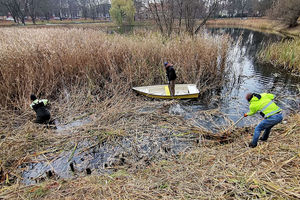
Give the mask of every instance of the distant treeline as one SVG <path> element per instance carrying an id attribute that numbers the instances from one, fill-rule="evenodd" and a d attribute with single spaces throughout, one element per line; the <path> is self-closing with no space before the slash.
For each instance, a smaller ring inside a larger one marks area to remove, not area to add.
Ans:
<path id="1" fill-rule="evenodd" d="M 254 17 L 267 16 L 281 20 L 291 27 L 296 26 L 298 17 L 300 16 L 300 5 L 299 0 L 130 0 L 133 1 L 134 9 L 124 6 L 124 10 L 119 8 L 115 9 L 116 14 L 124 18 L 128 18 L 125 11 L 134 10 L 134 20 L 143 20 L 152 19 L 156 21 L 161 30 L 165 26 L 168 33 L 173 29 L 173 23 L 174 19 L 184 20 L 187 25 L 188 32 L 193 32 L 192 30 L 196 19 L 204 19 L 205 22 L 208 18 L 241 17 Z M 37 19 L 48 20 L 53 18 L 58 20 L 82 18 L 99 19 L 106 19 L 110 18 L 110 11 L 112 2 L 116 5 L 125 5 L 129 0 L 0 0 L 0 16 L 11 16 L 16 23 L 21 23 L 25 24 L 26 19 L 30 19 L 34 24 Z"/>
<path id="2" fill-rule="evenodd" d="M 26 19 L 30 19 L 34 24 L 37 19 L 48 20 L 53 19 L 62 20 L 66 19 L 89 18 L 94 20 L 97 19 L 105 19 L 109 18 L 110 3 L 102 0 L 0 0 L 0 16 L 11 16 L 16 23 L 21 23 L 25 24 Z"/>

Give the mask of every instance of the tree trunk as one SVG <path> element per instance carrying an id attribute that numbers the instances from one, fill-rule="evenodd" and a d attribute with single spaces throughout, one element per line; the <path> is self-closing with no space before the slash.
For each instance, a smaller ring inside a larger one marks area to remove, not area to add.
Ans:
<path id="1" fill-rule="evenodd" d="M 36 25 L 36 17 L 35 16 L 31 16 L 33 24 Z"/>
<path id="2" fill-rule="evenodd" d="M 179 27 L 178 34 L 182 33 L 181 32 L 182 19 L 183 11 L 183 1 L 179 1 L 181 2 L 178 2 L 179 10 L 179 22 L 178 29 Z"/>
<path id="3" fill-rule="evenodd" d="M 165 20 L 163 20 L 165 24 L 166 28 L 166 31 L 169 32 L 169 29 L 166 17 L 164 7 L 164 2 L 165 1 L 161 0 L 160 4 L 161 6 L 163 18 Z"/>
<path id="4" fill-rule="evenodd" d="M 195 31 L 195 34 L 197 34 L 201 28 L 201 27 L 205 25 L 207 21 L 210 17 L 213 12 L 216 8 L 217 7 L 217 3 L 216 2 L 212 5 L 211 9 L 208 14 L 202 22 L 197 28 Z"/>
<path id="5" fill-rule="evenodd" d="M 154 7 L 154 11 L 151 7 L 150 5 L 149 9 L 155 20 L 157 25 L 158 25 L 159 28 L 161 33 L 162 33 L 163 35 L 164 31 L 160 17 L 158 12 L 157 3 L 155 2 L 153 3 Z"/>

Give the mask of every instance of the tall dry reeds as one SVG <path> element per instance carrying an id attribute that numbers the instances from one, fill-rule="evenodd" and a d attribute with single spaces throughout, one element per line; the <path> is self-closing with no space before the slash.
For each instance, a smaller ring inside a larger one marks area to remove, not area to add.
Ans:
<path id="1" fill-rule="evenodd" d="M 207 23 L 207 25 L 221 26 L 226 26 L 243 27 L 259 29 L 273 29 L 279 25 L 280 23 L 279 21 L 267 19 L 268 18 L 227 18 L 229 19 L 223 18 L 225 19 L 219 19 L 209 20 Z"/>
<path id="2" fill-rule="evenodd" d="M 177 36 L 170 39 L 166 39 L 155 33 L 135 34 L 131 36 L 113 35 L 107 35 L 95 30 L 46 28 L 42 29 L 27 29 L 5 28 L 0 31 L 0 79 L 1 83 L 0 90 L 0 107 L 23 109 L 27 106 L 30 93 L 35 93 L 42 96 L 55 98 L 61 91 L 72 88 L 87 88 L 91 94 L 97 94 L 101 96 L 110 96 L 122 92 L 128 92 L 132 86 L 166 83 L 164 69 L 162 63 L 168 61 L 175 64 L 178 75 L 178 83 L 197 83 L 201 91 L 215 87 L 223 79 L 228 46 L 228 39 L 224 38 L 215 39 L 201 37 Z"/>

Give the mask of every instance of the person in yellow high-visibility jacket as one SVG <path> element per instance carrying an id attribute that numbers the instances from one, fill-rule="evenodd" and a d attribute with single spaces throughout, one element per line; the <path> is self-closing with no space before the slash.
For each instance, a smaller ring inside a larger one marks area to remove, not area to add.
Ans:
<path id="1" fill-rule="evenodd" d="M 33 94 L 32 93 L 30 97 L 33 102 L 32 103 L 30 106 L 36 113 L 36 120 L 33 122 L 41 124 L 46 124 L 50 122 L 50 113 L 46 106 L 50 103 L 49 102 L 47 99 L 42 99 L 40 100 Z"/>
<path id="2" fill-rule="evenodd" d="M 255 94 L 257 93 L 249 93 L 246 95 L 246 99 L 250 104 L 249 108 L 250 110 L 249 112 L 244 114 L 244 117 L 251 116 L 258 112 L 261 114 L 260 115 L 265 119 L 259 123 L 256 127 L 254 133 L 252 141 L 249 145 L 249 146 L 253 148 L 257 146 L 257 144 L 261 131 L 264 130 L 264 135 L 259 139 L 266 142 L 268 138 L 272 127 L 279 123 L 283 120 L 282 109 L 275 104 L 272 100 L 274 99 L 274 95 L 269 93 Z"/>

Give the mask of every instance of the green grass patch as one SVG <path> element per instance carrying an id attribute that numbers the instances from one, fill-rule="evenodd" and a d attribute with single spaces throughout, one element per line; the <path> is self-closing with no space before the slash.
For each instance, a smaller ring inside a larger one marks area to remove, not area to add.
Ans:
<path id="1" fill-rule="evenodd" d="M 300 38 L 297 38 L 293 40 L 284 41 L 276 43 L 271 44 L 264 49 L 259 52 L 258 56 L 261 62 L 268 63 L 277 66 L 281 66 L 294 72 L 299 73 L 300 73 Z"/>
<path id="2" fill-rule="evenodd" d="M 36 199 L 41 198 L 47 195 L 48 191 L 49 191 L 48 188 L 47 188 L 44 186 L 35 186 L 37 187 L 30 188 L 27 192 L 27 198 L 30 199 Z"/>

